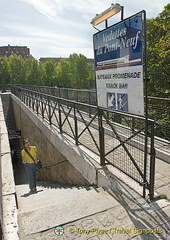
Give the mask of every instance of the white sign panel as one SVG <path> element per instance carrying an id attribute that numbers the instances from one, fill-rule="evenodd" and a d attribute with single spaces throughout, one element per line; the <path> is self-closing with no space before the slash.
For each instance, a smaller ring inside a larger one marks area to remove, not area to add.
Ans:
<path id="1" fill-rule="evenodd" d="M 142 12 L 115 25 L 105 30 L 94 35 L 94 49 L 95 57 L 96 79 L 97 93 L 98 105 L 102 107 L 109 108 L 116 110 L 128 112 L 139 115 L 144 115 L 144 107 L 143 84 L 143 71 L 142 48 L 142 31 L 143 27 L 142 24 L 143 16 Z"/>

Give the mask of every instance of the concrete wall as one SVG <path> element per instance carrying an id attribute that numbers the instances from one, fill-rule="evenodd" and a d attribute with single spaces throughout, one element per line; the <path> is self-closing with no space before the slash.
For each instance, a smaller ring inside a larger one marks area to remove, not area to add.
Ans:
<path id="1" fill-rule="evenodd" d="M 85 178 L 71 163 L 68 159 L 68 155 L 65 154 L 65 149 L 66 145 L 60 137 L 57 132 L 50 128 L 48 124 L 36 115 L 22 103 L 14 96 L 12 96 L 13 109 L 14 113 L 17 130 L 21 130 L 22 136 L 21 143 L 23 138 L 29 138 L 31 144 L 36 146 L 38 150 L 38 156 L 43 163 L 43 168 L 38 171 L 37 178 L 39 180 L 49 180 L 56 181 L 62 184 L 71 184 L 75 185 L 90 184 Z M 74 153 L 70 154 L 70 158 L 71 157 Z M 59 150 L 57 145 L 60 146 Z"/>
<path id="2" fill-rule="evenodd" d="M 3 239 L 7 240 L 11 240 L 11 239 L 15 240 L 19 239 L 18 234 L 17 210 L 17 207 L 15 195 L 16 194 L 15 187 L 11 157 L 7 130 L 5 122 L 3 110 L 2 106 L 1 97 L 0 99 L 0 133 L 1 137 L 0 146 L 0 187 L 1 209 L 1 224 L 3 236 Z"/>

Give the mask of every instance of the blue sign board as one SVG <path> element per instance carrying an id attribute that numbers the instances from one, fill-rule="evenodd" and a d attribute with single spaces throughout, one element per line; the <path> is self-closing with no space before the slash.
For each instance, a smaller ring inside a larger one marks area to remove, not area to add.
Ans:
<path id="1" fill-rule="evenodd" d="M 98 103 L 99 106 L 110 108 L 110 107 L 117 110 L 129 112 L 141 115 L 145 114 L 144 113 L 143 81 L 143 55 L 142 51 L 143 47 L 143 25 L 144 11 L 143 11 L 108 28 L 102 31 L 97 33 L 93 36 L 95 61 L 96 80 Z"/>
<path id="2" fill-rule="evenodd" d="M 8 135 L 9 139 L 16 139 L 21 138 L 21 130 L 8 130 Z"/>

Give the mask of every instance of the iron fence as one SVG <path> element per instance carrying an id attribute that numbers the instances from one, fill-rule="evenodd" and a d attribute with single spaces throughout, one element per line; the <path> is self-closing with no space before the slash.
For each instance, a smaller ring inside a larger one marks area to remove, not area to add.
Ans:
<path id="1" fill-rule="evenodd" d="M 35 91 L 47 94 L 66 99 L 75 101 L 80 102 L 86 103 L 92 105 L 97 105 L 97 101 L 96 92 L 95 90 L 79 89 L 62 88 L 54 87 L 43 86 L 29 85 L 18 85 L 18 86 Z"/>
<path id="2" fill-rule="evenodd" d="M 148 97 L 148 107 L 149 117 L 155 120 L 158 124 L 157 123 L 156 134 L 157 136 L 165 139 L 169 141 L 170 141 L 170 99 L 154 97 Z"/>
<path id="3" fill-rule="evenodd" d="M 147 135 L 145 134 L 146 130 L 145 126 L 146 120 L 145 118 L 125 113 L 118 113 L 113 110 L 106 109 L 97 107 L 98 106 L 78 102 L 35 91 L 29 90 L 25 88 L 17 87 L 12 86 L 12 93 L 16 95 L 20 100 L 45 120 L 52 126 L 58 129 L 60 133 L 68 135 L 74 140 L 76 145 L 83 145 L 95 153 L 100 156 L 100 165 L 112 165 L 121 171 L 143 186 L 143 194 L 144 198 L 148 188 L 150 198 L 153 199 L 154 195 L 155 158 L 154 147 L 154 121 L 147 119 Z M 121 124 L 117 122 L 113 122 L 112 118 L 115 114 L 118 115 L 121 120 Z"/>
<path id="4" fill-rule="evenodd" d="M 148 96 L 148 117 L 155 120 L 157 123 L 157 127 L 155 133 L 156 136 L 167 140 L 170 141 L 170 99 L 164 98 L 152 97 Z M 24 88 L 27 88 L 31 90 L 44 93 L 58 97 L 59 97 L 79 102 L 86 103 L 92 105 L 97 105 L 97 101 L 96 90 L 84 90 L 65 88 L 58 88 L 43 86 L 27 85 L 23 85 Z M 113 114 L 113 121 L 119 122 L 121 121 L 120 116 L 120 115 L 115 114 Z"/>

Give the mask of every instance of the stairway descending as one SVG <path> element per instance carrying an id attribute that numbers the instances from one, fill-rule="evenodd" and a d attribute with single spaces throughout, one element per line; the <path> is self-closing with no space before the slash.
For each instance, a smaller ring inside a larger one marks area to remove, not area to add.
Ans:
<path id="1" fill-rule="evenodd" d="M 4 116 L 7 128 L 7 130 L 17 130 L 16 128 L 16 124 L 14 114 L 12 102 L 10 97 L 9 99 L 9 95 L 5 95 L 5 94 L 1 96 L 3 105 Z M 20 142 L 19 139 L 13 139 L 15 140 L 10 140 L 10 144 L 11 150 L 14 149 L 16 150 L 16 161 L 17 163 L 21 163 L 21 156 L 20 152 L 21 152 L 20 146 Z"/>
<path id="2" fill-rule="evenodd" d="M 109 193 L 102 188 L 94 186 L 62 186 L 56 183 L 48 182 L 38 182 L 37 193 L 29 194 L 29 190 L 28 185 L 17 185 L 16 187 L 18 207 L 18 215 L 20 231 L 20 238 L 24 240 L 26 236 L 47 230 L 55 227 L 61 225 L 89 216 L 96 213 L 104 211 L 115 206 L 119 204 Z"/>

